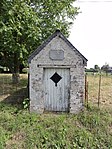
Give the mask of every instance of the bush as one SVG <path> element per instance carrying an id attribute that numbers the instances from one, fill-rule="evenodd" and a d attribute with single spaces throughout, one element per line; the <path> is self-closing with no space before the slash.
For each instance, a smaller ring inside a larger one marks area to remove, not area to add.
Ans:
<path id="1" fill-rule="evenodd" d="M 3 73 L 4 71 L 4 69 L 2 68 L 0 68 L 0 73 Z"/>

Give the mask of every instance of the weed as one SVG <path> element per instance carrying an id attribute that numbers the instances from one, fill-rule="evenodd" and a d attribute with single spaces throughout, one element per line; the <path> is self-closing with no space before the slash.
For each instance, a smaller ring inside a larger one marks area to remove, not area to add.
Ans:
<path id="1" fill-rule="evenodd" d="M 25 98 L 23 102 L 23 105 L 24 109 L 29 109 L 30 102 L 29 98 Z"/>

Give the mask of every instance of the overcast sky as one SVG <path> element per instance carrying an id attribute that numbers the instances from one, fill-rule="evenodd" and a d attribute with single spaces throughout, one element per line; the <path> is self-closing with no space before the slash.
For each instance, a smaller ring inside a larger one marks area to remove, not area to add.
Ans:
<path id="1" fill-rule="evenodd" d="M 75 5 L 73 6 L 79 6 L 82 13 L 81 13 L 77 16 L 73 26 L 71 29 L 71 33 L 69 39 L 72 44 L 88 59 L 88 68 L 93 67 L 94 67 L 95 64 L 98 64 L 100 67 L 106 63 L 108 63 L 111 67 L 112 65 L 112 1 L 110 0 L 105 1 L 101 0 L 98 1 L 100 2 L 97 2 L 97 0 L 89 0 L 90 1 L 94 1 L 96 2 L 88 2 L 88 0 L 83 0 L 79 0 L 73 4 Z"/>

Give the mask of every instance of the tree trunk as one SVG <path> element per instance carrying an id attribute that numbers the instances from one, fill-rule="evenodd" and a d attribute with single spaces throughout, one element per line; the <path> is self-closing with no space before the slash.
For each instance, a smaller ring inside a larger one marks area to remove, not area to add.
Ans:
<path id="1" fill-rule="evenodd" d="M 12 76 L 12 83 L 14 84 L 18 84 L 20 81 L 20 77 L 19 73 L 13 73 Z"/>
<path id="2" fill-rule="evenodd" d="M 19 57 L 18 53 L 14 53 L 14 64 L 12 76 L 12 83 L 16 84 L 20 82 L 19 68 Z"/>

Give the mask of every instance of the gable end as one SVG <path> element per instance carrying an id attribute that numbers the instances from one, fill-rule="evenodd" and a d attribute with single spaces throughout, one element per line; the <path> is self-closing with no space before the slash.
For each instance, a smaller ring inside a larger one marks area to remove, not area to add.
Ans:
<path id="1" fill-rule="evenodd" d="M 88 60 L 75 48 L 71 43 L 60 31 L 61 30 L 56 30 L 55 33 L 54 33 L 42 44 L 30 55 L 28 59 L 28 63 L 31 63 L 31 61 L 44 47 L 54 38 L 58 35 L 61 39 L 65 41 L 68 46 L 74 51 L 78 54 L 76 55 L 79 55 L 79 58 L 80 56 L 83 60 L 84 67 L 85 65 L 86 67 L 87 63 Z"/>

